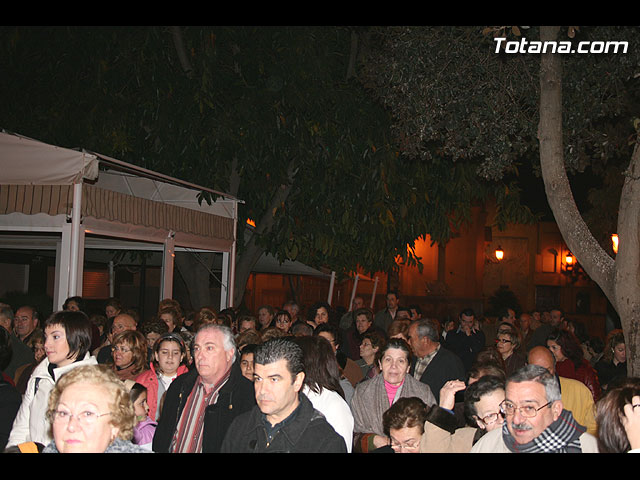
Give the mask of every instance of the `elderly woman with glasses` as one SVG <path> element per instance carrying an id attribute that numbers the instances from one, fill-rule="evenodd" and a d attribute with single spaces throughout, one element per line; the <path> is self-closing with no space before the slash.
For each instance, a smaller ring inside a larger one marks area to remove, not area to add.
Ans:
<path id="1" fill-rule="evenodd" d="M 453 380 L 446 383 L 440 391 L 440 402 L 438 407 L 433 407 L 427 415 L 424 432 L 420 445 L 420 453 L 469 453 L 474 444 L 486 433 L 502 427 L 504 419 L 501 404 L 505 398 L 505 378 L 486 374 L 468 386 L 461 381 Z M 464 389 L 464 412 L 468 425 L 460 428 L 454 414 L 455 394 Z"/>
<path id="2" fill-rule="evenodd" d="M 132 403 L 124 383 L 120 381 L 113 371 L 106 366 L 95 365 L 79 367 L 70 372 L 59 380 L 50 395 L 48 407 L 48 416 L 52 425 L 53 441 L 44 448 L 43 453 L 144 453 L 150 451 L 131 443 L 135 417 Z"/>

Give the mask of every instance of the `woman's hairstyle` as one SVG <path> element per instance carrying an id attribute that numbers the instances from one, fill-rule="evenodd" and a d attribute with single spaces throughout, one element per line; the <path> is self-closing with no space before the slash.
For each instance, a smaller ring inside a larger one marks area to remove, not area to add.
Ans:
<path id="1" fill-rule="evenodd" d="M 151 333 L 156 333 L 162 335 L 168 332 L 168 328 L 167 324 L 163 321 L 158 319 L 152 319 L 152 320 L 144 322 L 140 328 L 140 330 L 145 336 Z"/>
<path id="2" fill-rule="evenodd" d="M 513 346 L 513 351 L 518 350 L 521 344 L 520 341 L 520 337 L 516 331 L 514 330 L 506 330 L 501 332 L 496 335 L 496 340 L 499 335 L 503 335 L 508 336 Z"/>
<path id="3" fill-rule="evenodd" d="M 132 401 L 125 385 L 107 365 L 88 365 L 75 368 L 64 375 L 56 382 L 50 394 L 48 405 L 48 414 L 50 418 L 58 407 L 60 397 L 67 387 L 76 383 L 88 383 L 105 389 L 109 397 L 110 411 L 111 415 L 109 417 L 111 424 L 119 429 L 117 437 L 124 440 L 130 440 L 133 436 L 135 418 Z"/>
<path id="4" fill-rule="evenodd" d="M 547 341 L 554 341 L 559 345 L 564 356 L 571 360 L 577 369 L 582 364 L 584 356 L 584 351 L 579 341 L 575 335 L 569 331 L 557 328 L 551 332 L 547 338 Z"/>
<path id="5" fill-rule="evenodd" d="M 160 350 L 163 343 L 168 342 L 172 342 L 177 344 L 180 348 L 181 353 L 183 356 L 183 360 L 179 363 L 183 364 L 186 359 L 187 348 L 184 340 L 182 336 L 176 333 L 171 332 L 167 332 L 157 339 L 153 347 L 153 351 L 156 355 Z M 153 363 L 156 368 L 160 368 L 154 354 Z"/>
<path id="6" fill-rule="evenodd" d="M 411 362 L 412 356 L 412 351 L 410 347 L 407 342 L 403 339 L 399 338 L 390 338 L 385 344 L 377 353 L 376 358 L 380 362 L 386 352 L 390 349 L 399 349 L 405 352 L 407 357 L 408 362 Z"/>
<path id="7" fill-rule="evenodd" d="M 388 337 L 393 337 L 396 335 L 403 335 L 404 338 L 408 338 L 408 334 L 411 321 L 408 319 L 397 319 L 392 321 L 387 330 Z"/>
<path id="8" fill-rule="evenodd" d="M 622 330 L 617 329 L 611 331 L 607 336 L 606 340 L 606 344 L 603 353 L 603 359 L 610 362 L 613 360 L 613 355 L 615 347 L 620 344 L 625 344 L 625 340 L 624 335 Z"/>
<path id="9" fill-rule="evenodd" d="M 294 337 L 294 341 L 302 348 L 305 375 L 304 384 L 312 391 L 319 394 L 325 389 L 337 392 L 344 399 L 345 395 L 340 383 L 341 376 L 339 366 L 331 345 L 327 339 L 317 336 L 303 336 L 301 337 Z"/>
<path id="10" fill-rule="evenodd" d="M 120 344 L 124 344 L 130 348 L 132 352 L 134 366 L 133 371 L 135 373 L 140 373 L 147 369 L 147 355 L 148 347 L 147 342 L 143 334 L 136 330 L 126 330 L 114 336 L 112 343 L 114 347 Z"/>
<path id="11" fill-rule="evenodd" d="M 464 415 L 470 426 L 477 426 L 475 419 L 477 415 L 476 403 L 484 396 L 492 393 L 498 390 L 505 390 L 505 380 L 504 376 L 500 377 L 491 375 L 484 375 L 475 382 L 470 385 L 468 385 L 464 392 Z"/>
<path id="12" fill-rule="evenodd" d="M 207 324 L 216 324 L 218 319 L 218 315 L 212 308 L 206 307 L 201 307 L 198 311 L 195 317 L 193 327 L 196 332 L 203 326 Z"/>
<path id="13" fill-rule="evenodd" d="M 76 303 L 80 311 L 84 311 L 85 307 L 85 303 L 81 296 L 74 296 L 66 299 L 63 305 L 63 310 L 67 310 L 70 303 Z"/>
<path id="14" fill-rule="evenodd" d="M 75 358 L 82 361 L 91 348 L 93 328 L 86 314 L 80 311 L 73 311 L 63 310 L 54 313 L 47 318 L 44 327 L 58 325 L 64 328 L 66 339 L 69 349 L 68 359 Z"/>
<path id="15" fill-rule="evenodd" d="M 632 397 L 640 395 L 640 379 L 636 378 L 627 378 L 619 384 L 608 391 L 596 404 L 596 421 L 598 433 L 597 437 L 598 443 L 598 450 L 602 453 L 626 453 L 631 449 L 622 420 L 624 416 L 624 405 L 632 403 Z"/>
<path id="16" fill-rule="evenodd" d="M 129 395 L 132 405 L 134 404 L 143 393 L 147 392 L 147 388 L 143 385 L 139 383 L 135 382 L 131 387 L 129 391 Z"/>
<path id="17" fill-rule="evenodd" d="M 390 434 L 390 430 L 393 429 L 420 427 L 422 434 L 424 431 L 424 426 L 428 411 L 426 404 L 420 399 L 416 397 L 405 397 L 399 399 L 387 410 L 383 414 L 383 428 L 384 432 L 388 437 Z"/>
<path id="18" fill-rule="evenodd" d="M 106 300 L 105 305 L 105 309 L 110 306 L 120 312 L 123 308 L 122 304 L 119 299 L 113 297 Z"/>
<path id="19" fill-rule="evenodd" d="M 315 303 L 311 306 L 307 312 L 307 321 L 315 323 L 315 317 L 317 312 L 320 308 L 324 308 L 327 312 L 328 316 L 328 321 L 330 322 L 333 320 L 332 315 L 332 309 L 330 305 L 326 302 L 319 301 Z"/>
<path id="20" fill-rule="evenodd" d="M 160 317 L 163 315 L 170 315 L 173 321 L 174 329 L 179 331 L 182 326 L 182 312 L 173 306 L 165 306 L 158 311 L 158 319 L 162 321 Z"/>
<path id="21" fill-rule="evenodd" d="M 237 335 L 235 340 L 238 349 L 242 348 L 248 344 L 257 344 L 262 343 L 262 337 L 261 333 L 254 329 L 249 329 Z"/>

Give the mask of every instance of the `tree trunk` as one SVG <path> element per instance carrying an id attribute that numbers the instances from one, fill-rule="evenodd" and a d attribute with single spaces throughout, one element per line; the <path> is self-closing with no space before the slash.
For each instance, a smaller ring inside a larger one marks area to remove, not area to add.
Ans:
<path id="1" fill-rule="evenodd" d="M 640 243 L 639 239 L 640 219 L 640 147 L 637 142 L 629 167 L 625 173 L 625 180 L 621 196 L 618 220 L 619 247 L 615 263 L 615 307 L 620 317 L 625 337 L 625 341 L 627 348 L 627 358 L 628 372 L 630 376 L 640 376 L 640 315 Z"/>
<path id="2" fill-rule="evenodd" d="M 541 54 L 540 87 L 540 116 L 538 132 L 540 147 L 541 170 L 548 202 L 563 238 L 590 278 L 598 284 L 620 316 L 628 350 L 628 375 L 640 374 L 638 351 L 638 321 L 640 314 L 640 285 L 638 232 L 640 215 L 638 176 L 640 172 L 640 150 L 636 148 L 628 171 L 619 209 L 618 232 L 621 248 L 615 261 L 600 245 L 593 236 L 580 214 L 573 197 L 564 164 L 562 125 L 562 62 L 560 54 Z M 558 41 L 559 27 L 542 26 L 540 31 L 542 41 Z"/>
<path id="3" fill-rule="evenodd" d="M 291 161 L 288 167 L 288 182 L 281 185 L 274 194 L 270 204 L 263 216 L 257 223 L 255 228 L 247 242 L 242 249 L 242 253 L 238 255 L 236 265 L 234 294 L 233 305 L 235 307 L 241 304 L 243 299 L 247 281 L 252 270 L 256 263 L 265 251 L 255 243 L 256 236 L 271 229 L 274 223 L 274 212 L 286 199 L 290 191 L 294 175 L 293 166 L 293 161 Z M 244 228 L 238 235 L 239 241 L 244 240 L 243 234 Z"/>

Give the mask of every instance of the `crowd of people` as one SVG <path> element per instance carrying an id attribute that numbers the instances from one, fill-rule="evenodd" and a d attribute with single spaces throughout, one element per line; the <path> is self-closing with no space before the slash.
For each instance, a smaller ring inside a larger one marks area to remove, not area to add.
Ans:
<path id="1" fill-rule="evenodd" d="M 364 306 L 364 299 L 357 295 L 347 313 L 320 301 L 303 310 L 294 300 L 276 308 L 265 304 L 252 313 L 206 307 L 186 313 L 176 300 L 164 299 L 150 318 L 141 320 L 136 310 L 126 308 L 116 299 L 109 299 L 102 310 L 90 313 L 81 297 L 68 298 L 62 309 L 42 319 L 34 307 L 0 304 L 0 450 L 7 452 L 76 453 L 256 453 L 279 452 L 322 453 L 609 453 L 640 452 L 640 380 L 627 375 L 625 338 L 621 330 L 612 330 L 602 342 L 587 337 L 581 324 L 566 318 L 560 310 L 520 313 L 506 307 L 496 318 L 479 318 L 471 308 L 463 309 L 455 319 L 424 318 L 418 305 L 403 306 L 396 291 L 387 293 L 385 308 L 375 313 Z"/>

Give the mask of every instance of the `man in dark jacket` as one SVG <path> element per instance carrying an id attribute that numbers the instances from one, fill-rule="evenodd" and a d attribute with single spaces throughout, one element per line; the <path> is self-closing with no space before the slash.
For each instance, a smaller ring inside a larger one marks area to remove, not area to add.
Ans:
<path id="1" fill-rule="evenodd" d="M 415 378 L 428 385 L 438 402 L 440 390 L 448 380 L 453 380 L 465 381 L 466 377 L 463 363 L 457 355 L 443 347 L 439 341 L 438 331 L 431 319 L 422 319 L 412 322 L 409 329 L 409 343 L 414 354 L 409 373 Z"/>
<path id="2" fill-rule="evenodd" d="M 193 346 L 195 369 L 176 378 L 167 391 L 153 442 L 153 451 L 164 453 L 218 453 L 227 430 L 236 416 L 251 409 L 256 405 L 252 382 L 243 376 L 239 367 L 232 331 L 227 327 L 208 323 L 199 329 L 194 340 Z"/>
<path id="3" fill-rule="evenodd" d="M 222 453 L 347 453 L 345 441 L 332 427 L 321 413 L 315 410 L 309 399 L 301 391 L 305 376 L 303 364 L 303 353 L 300 347 L 289 338 L 274 338 L 259 346 L 254 355 L 254 379 L 256 406 L 250 411 L 236 417 L 228 431 L 221 448 Z"/>

